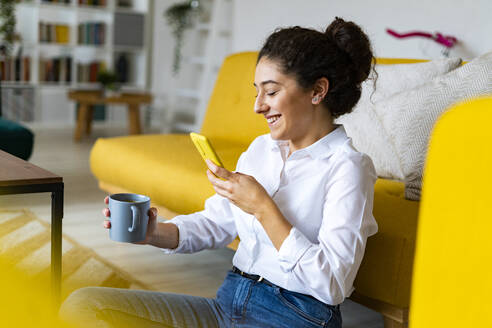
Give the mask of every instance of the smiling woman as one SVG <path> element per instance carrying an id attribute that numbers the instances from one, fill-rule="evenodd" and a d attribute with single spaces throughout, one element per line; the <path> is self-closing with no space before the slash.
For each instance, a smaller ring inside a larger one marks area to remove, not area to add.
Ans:
<path id="1" fill-rule="evenodd" d="M 254 111 L 267 120 L 271 133 L 257 137 L 240 157 L 233 173 L 208 161 L 207 177 L 217 193 L 205 201 L 204 211 L 175 217 L 165 223 L 157 222 L 157 210 L 149 210 L 149 227 L 145 243 L 162 248 L 165 253 L 188 253 L 224 247 L 238 236 L 241 240 L 233 260 L 233 266 L 214 299 L 165 293 L 94 288 L 82 289 L 71 295 L 63 305 L 61 313 L 63 319 L 80 326 L 116 327 L 133 325 L 141 327 L 169 326 L 182 327 L 341 327 L 340 304 L 353 292 L 353 283 L 364 253 L 367 238 L 377 232 L 377 225 L 372 214 L 375 172 L 371 159 L 354 148 L 343 127 L 333 123 L 333 119 L 352 110 L 360 96 L 360 84 L 370 73 L 372 56 L 368 38 L 356 24 L 337 18 L 322 32 L 299 27 L 281 29 L 269 36 L 259 54 L 253 83 L 258 91 Z M 110 216 L 109 210 L 104 208 L 104 215 Z M 109 228 L 111 224 L 107 220 L 104 227 Z"/>
<path id="2" fill-rule="evenodd" d="M 293 75 L 283 73 L 279 64 L 274 60 L 262 56 L 257 65 L 255 75 L 255 86 L 258 92 L 255 104 L 255 112 L 264 115 L 267 120 L 271 133 L 272 138 L 278 140 L 289 140 L 291 152 L 309 146 L 334 129 L 333 120 L 329 111 L 325 109 L 321 101 L 329 90 L 329 83 L 326 77 L 321 77 L 312 88 L 306 89 L 301 87 Z"/>

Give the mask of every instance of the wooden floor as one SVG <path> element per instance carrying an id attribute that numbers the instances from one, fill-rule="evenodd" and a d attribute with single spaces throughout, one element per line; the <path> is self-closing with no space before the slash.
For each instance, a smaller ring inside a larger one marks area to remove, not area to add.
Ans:
<path id="1" fill-rule="evenodd" d="M 213 297 L 232 264 L 233 251 L 227 249 L 201 252 L 196 254 L 186 254 L 166 255 L 158 249 L 150 246 L 144 246 L 113 242 L 108 238 L 108 233 L 102 226 L 105 193 L 98 189 L 96 181 L 89 170 L 89 156 L 91 147 L 98 137 L 110 137 L 126 134 L 126 128 L 95 126 L 91 136 L 78 143 L 73 142 L 73 128 L 40 128 L 32 127 L 35 137 L 34 151 L 30 161 L 35 164 L 62 176 L 65 184 L 64 218 L 63 232 L 83 245 L 92 249 L 113 264 L 140 280 L 160 291 L 189 294 L 208 297 Z M 0 208 L 29 208 L 41 218 L 49 222 L 51 218 L 50 195 L 46 194 L 35 194 L 0 196 Z M 342 305 L 343 327 L 378 328 L 383 327 L 383 318 L 377 313 L 348 300 Z M 145 133 L 158 133 L 158 131 L 148 131 Z"/>

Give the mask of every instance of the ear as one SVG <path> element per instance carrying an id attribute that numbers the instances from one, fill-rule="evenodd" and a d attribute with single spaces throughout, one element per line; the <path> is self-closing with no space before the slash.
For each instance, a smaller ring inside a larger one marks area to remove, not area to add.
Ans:
<path id="1" fill-rule="evenodd" d="M 329 82 L 327 78 L 326 77 L 322 77 L 315 82 L 312 93 L 312 105 L 316 105 L 320 104 L 326 95 L 329 89 Z"/>

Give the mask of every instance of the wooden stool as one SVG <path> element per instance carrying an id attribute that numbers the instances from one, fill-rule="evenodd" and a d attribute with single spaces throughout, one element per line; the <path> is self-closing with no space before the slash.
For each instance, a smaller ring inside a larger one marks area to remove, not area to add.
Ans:
<path id="1" fill-rule="evenodd" d="M 79 109 L 76 128 L 74 134 L 74 141 L 80 141 L 82 134 L 90 135 L 92 122 L 93 112 L 91 105 L 102 104 L 122 104 L 128 106 L 129 134 L 141 134 L 141 127 L 139 109 L 141 104 L 148 104 L 152 102 L 152 96 L 148 93 L 123 93 L 115 96 L 105 97 L 101 91 L 69 91 L 68 98 L 79 103 Z"/>

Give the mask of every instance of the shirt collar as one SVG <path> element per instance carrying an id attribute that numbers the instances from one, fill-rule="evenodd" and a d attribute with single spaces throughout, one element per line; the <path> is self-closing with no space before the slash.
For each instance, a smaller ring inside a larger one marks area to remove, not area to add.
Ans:
<path id="1" fill-rule="evenodd" d="M 338 147 L 345 143 L 348 138 L 344 129 L 343 125 L 335 125 L 336 128 L 331 132 L 314 143 L 309 146 L 299 150 L 294 153 L 302 152 L 310 155 L 312 158 L 319 159 L 325 158 L 332 154 Z M 289 142 L 286 140 L 275 140 L 271 138 L 271 135 L 269 135 L 271 143 L 271 147 L 272 151 L 280 151 L 280 148 L 289 145 Z"/>

